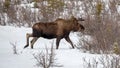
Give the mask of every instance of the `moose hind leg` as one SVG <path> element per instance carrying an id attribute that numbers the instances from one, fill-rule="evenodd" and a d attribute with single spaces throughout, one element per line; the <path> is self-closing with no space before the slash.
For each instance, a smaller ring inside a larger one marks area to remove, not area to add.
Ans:
<path id="1" fill-rule="evenodd" d="M 71 44 L 72 48 L 74 48 L 73 44 L 69 37 L 65 37 L 65 40 Z"/>
<path id="2" fill-rule="evenodd" d="M 34 37 L 31 42 L 31 46 L 32 50 L 33 48 L 34 43 L 38 40 L 38 37 Z"/>
<path id="3" fill-rule="evenodd" d="M 32 34 L 27 33 L 26 35 L 26 39 L 27 43 L 24 47 L 25 48 L 29 46 L 29 38 L 32 37 Z"/>

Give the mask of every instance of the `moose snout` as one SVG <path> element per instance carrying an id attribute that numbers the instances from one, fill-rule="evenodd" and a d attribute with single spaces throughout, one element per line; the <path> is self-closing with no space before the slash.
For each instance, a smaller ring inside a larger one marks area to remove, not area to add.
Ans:
<path id="1" fill-rule="evenodd" d="M 80 25 L 80 32 L 83 32 L 85 29 L 86 28 L 82 25 Z"/>
<path id="2" fill-rule="evenodd" d="M 81 28 L 82 33 L 85 29 L 84 26 L 83 28 Z"/>

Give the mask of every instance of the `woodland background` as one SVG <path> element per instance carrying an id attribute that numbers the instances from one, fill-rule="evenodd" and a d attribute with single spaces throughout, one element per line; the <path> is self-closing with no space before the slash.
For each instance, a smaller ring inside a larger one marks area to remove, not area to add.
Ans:
<path id="1" fill-rule="evenodd" d="M 107 53 L 113 51 L 116 53 L 120 53 L 118 49 L 119 49 L 120 45 L 120 7 L 120 1 L 118 0 L 0 0 L 0 25 L 6 25 L 17 26 L 22 27 L 20 26 L 30 27 L 35 23 L 40 21 L 44 22 L 53 21 L 58 18 L 62 18 L 67 19 L 71 17 L 72 16 L 85 18 L 85 22 L 81 22 L 82 25 L 84 25 L 86 30 L 85 29 L 84 35 L 88 35 L 92 37 L 92 42 L 85 39 L 84 39 L 79 43 L 78 47 L 82 45 L 82 49 L 84 49 L 93 53 Z"/>

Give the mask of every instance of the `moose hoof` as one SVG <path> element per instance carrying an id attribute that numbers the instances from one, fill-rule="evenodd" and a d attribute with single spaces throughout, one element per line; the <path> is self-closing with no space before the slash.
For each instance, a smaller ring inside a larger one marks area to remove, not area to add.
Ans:
<path id="1" fill-rule="evenodd" d="M 28 47 L 28 45 L 25 45 L 24 48 Z"/>
<path id="2" fill-rule="evenodd" d="M 33 49 L 33 46 L 31 46 L 31 49 Z"/>
<path id="3" fill-rule="evenodd" d="M 33 47 L 30 48 L 33 49 Z"/>
<path id="4" fill-rule="evenodd" d="M 57 48 L 56 48 L 57 50 L 59 49 Z"/>

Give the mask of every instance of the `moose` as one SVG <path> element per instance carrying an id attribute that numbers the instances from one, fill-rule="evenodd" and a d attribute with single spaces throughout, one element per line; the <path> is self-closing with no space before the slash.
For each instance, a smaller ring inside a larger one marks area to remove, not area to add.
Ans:
<path id="1" fill-rule="evenodd" d="M 25 48 L 29 46 L 29 38 L 32 37 L 34 38 L 31 40 L 31 47 L 33 50 L 33 46 L 35 42 L 36 42 L 38 38 L 43 37 L 44 38 L 51 39 L 56 38 L 56 49 L 58 49 L 59 45 L 61 39 L 65 38 L 66 41 L 71 44 L 72 48 L 74 48 L 74 46 L 72 42 L 69 37 L 70 32 L 73 31 L 74 32 L 79 31 L 83 32 L 85 30 L 84 26 L 79 23 L 79 21 L 84 21 L 84 19 L 80 18 L 78 19 L 74 17 L 71 17 L 71 18 L 67 20 L 65 19 L 59 18 L 54 21 L 55 22 L 48 22 L 50 23 L 46 22 L 47 23 L 39 22 L 34 24 L 32 28 L 32 34 L 28 33 L 26 34 L 27 42 L 27 44 L 23 47 Z"/>

